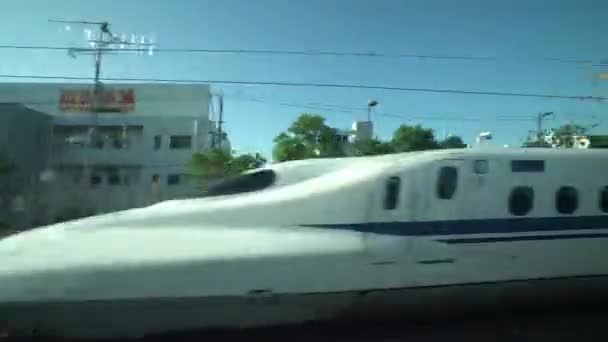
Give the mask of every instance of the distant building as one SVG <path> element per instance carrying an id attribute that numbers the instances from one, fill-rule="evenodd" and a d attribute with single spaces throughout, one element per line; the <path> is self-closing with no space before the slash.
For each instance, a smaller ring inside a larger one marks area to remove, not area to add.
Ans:
<path id="1" fill-rule="evenodd" d="M 368 140 L 373 138 L 373 123 L 369 121 L 355 121 L 352 126 L 351 130 L 342 130 L 338 129 L 335 137 L 341 145 L 343 150 L 346 155 L 355 155 L 353 148 L 354 144 L 358 141 L 364 140 Z"/>
<path id="2" fill-rule="evenodd" d="M 192 178 L 188 176 L 187 166 L 193 152 L 211 147 L 211 135 L 215 128 L 209 117 L 210 88 L 206 85 L 145 84 L 106 84 L 95 98 L 91 84 L 78 84 L 2 83 L 0 88 L 0 119 L 1 123 L 14 120 L 1 128 L 0 139 L 12 158 L 33 160 L 26 162 L 18 162 L 18 174 L 27 169 L 27 174 L 38 175 L 27 182 L 22 175 L 11 193 L 22 193 L 28 213 L 29 226 L 66 220 L 101 213 L 148 205 L 162 200 L 196 195 L 198 191 Z M 25 194 L 30 187 L 35 188 L 36 200 Z M 224 134 L 221 146 L 229 150 L 230 143 Z"/>

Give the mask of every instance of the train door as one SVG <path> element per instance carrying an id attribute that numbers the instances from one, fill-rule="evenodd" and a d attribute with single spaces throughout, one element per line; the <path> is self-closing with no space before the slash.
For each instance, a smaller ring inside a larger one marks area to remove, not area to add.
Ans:
<path id="1" fill-rule="evenodd" d="M 421 182 L 420 191 L 426 199 L 420 205 L 415 225 L 417 233 L 409 242 L 409 250 L 413 265 L 413 270 L 422 282 L 429 280 L 435 281 L 452 279 L 452 273 L 456 269 L 451 266 L 456 259 L 455 250 L 452 246 L 437 241 L 437 235 L 450 235 L 455 233 L 459 226 L 453 221 L 466 216 L 463 212 L 467 210 L 466 197 L 466 188 L 463 181 L 466 177 L 465 159 L 443 159 L 434 161 L 424 168 L 424 182 Z"/>

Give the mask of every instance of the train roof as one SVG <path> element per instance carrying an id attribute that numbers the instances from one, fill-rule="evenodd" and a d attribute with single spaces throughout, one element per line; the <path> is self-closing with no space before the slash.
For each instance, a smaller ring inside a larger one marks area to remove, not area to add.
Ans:
<path id="1" fill-rule="evenodd" d="M 550 148 L 470 148 L 468 149 L 456 149 L 432 150 L 413 152 L 408 152 L 370 157 L 366 158 L 372 158 L 400 160 L 416 158 L 441 159 L 448 158 L 481 158 L 500 159 L 501 157 L 508 158 L 516 158 L 529 159 L 527 158 L 542 159 L 571 158 L 584 158 L 599 159 L 608 158 L 608 149 L 572 149 Z"/>
<path id="2" fill-rule="evenodd" d="M 382 162 L 391 163 L 405 161 L 411 161 L 415 159 L 423 159 L 478 158 L 487 158 L 494 159 L 504 157 L 504 158 L 541 159 L 570 158 L 584 158 L 599 159 L 608 158 L 608 149 L 572 149 L 550 148 L 485 148 L 453 149 L 431 150 L 424 151 L 406 152 L 374 156 L 310 159 L 278 163 L 271 166 L 272 169 L 278 172 L 300 170 L 302 173 L 307 172 L 320 173 L 355 165 L 362 163 L 377 162 Z"/>

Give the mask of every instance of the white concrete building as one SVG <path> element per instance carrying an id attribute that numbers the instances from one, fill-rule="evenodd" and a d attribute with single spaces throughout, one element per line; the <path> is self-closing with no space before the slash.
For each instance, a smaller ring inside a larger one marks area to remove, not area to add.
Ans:
<path id="1" fill-rule="evenodd" d="M 0 103 L 17 103 L 38 113 L 43 113 L 52 117 L 51 141 L 47 151 L 30 151 L 46 160 L 39 192 L 44 204 L 44 209 L 37 208 L 36 222 L 41 224 L 95 214 L 148 205 L 162 200 L 196 195 L 198 191 L 194 180 L 188 176 L 188 164 L 193 152 L 211 147 L 211 133 L 215 128 L 209 118 L 210 88 L 206 85 L 158 84 L 107 84 L 93 97 L 93 85 L 79 84 L 2 83 L 0 87 Z M 226 137 L 222 143 L 222 148 L 231 149 Z M 12 130 L 23 131 L 29 127 L 14 127 Z"/>
<path id="2" fill-rule="evenodd" d="M 355 121 L 352 125 L 351 130 L 344 130 L 338 129 L 336 133 L 336 138 L 341 145 L 343 150 L 346 155 L 354 155 L 355 153 L 353 149 L 353 146 L 355 142 L 363 140 L 368 140 L 373 138 L 373 123 L 369 121 Z"/>

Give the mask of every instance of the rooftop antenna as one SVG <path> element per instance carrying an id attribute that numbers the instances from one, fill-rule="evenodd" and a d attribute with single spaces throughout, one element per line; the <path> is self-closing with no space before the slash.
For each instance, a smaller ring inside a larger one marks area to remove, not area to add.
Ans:
<path id="1" fill-rule="evenodd" d="M 95 67 L 94 74 L 93 94 L 90 96 L 89 109 L 93 114 L 93 122 L 87 133 L 86 144 L 89 147 L 99 139 L 98 127 L 98 113 L 103 110 L 102 103 L 103 85 L 100 79 L 103 56 L 107 54 L 115 54 L 128 52 L 142 55 L 145 50 L 149 56 L 153 56 L 153 50 L 156 45 L 153 38 L 131 34 L 129 39 L 127 39 L 127 34 L 122 33 L 120 37 L 112 32 L 110 28 L 110 23 L 106 21 L 93 21 L 81 20 L 77 21 L 67 20 L 48 20 L 48 22 L 58 24 L 68 24 L 65 30 L 71 30 L 71 25 L 93 26 L 97 26 L 97 31 L 95 32 L 87 28 L 83 29 L 88 45 L 88 47 L 80 48 L 76 47 L 68 49 L 67 53 L 70 57 L 75 58 L 79 55 L 90 55 L 94 56 Z M 85 174 L 88 167 L 88 155 L 85 154 Z M 126 140 L 127 129 L 123 129 L 123 139 Z"/>
<path id="2" fill-rule="evenodd" d="M 140 36 L 133 34 L 129 35 L 129 40 L 127 34 L 123 33 L 120 37 L 112 32 L 110 28 L 110 23 L 106 21 L 89 21 L 83 20 L 79 21 L 61 20 L 48 20 L 52 23 L 89 26 L 93 25 L 98 27 L 97 33 L 85 28 L 84 30 L 89 47 L 81 48 L 76 47 L 68 49 L 68 55 L 74 59 L 79 55 L 93 55 L 95 63 L 93 96 L 91 109 L 96 114 L 99 110 L 99 99 L 103 86 L 100 79 L 102 63 L 102 59 L 105 54 L 113 54 L 129 52 L 141 55 L 146 51 L 149 56 L 153 56 L 154 48 L 156 45 L 153 38 L 148 38 L 144 35 Z"/>

